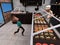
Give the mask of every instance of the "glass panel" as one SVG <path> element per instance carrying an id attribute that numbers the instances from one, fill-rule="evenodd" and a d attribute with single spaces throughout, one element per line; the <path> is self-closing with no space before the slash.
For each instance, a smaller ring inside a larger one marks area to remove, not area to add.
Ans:
<path id="1" fill-rule="evenodd" d="M 4 21 L 3 17 L 1 7 L 0 10 L 0 27 L 3 23 L 4 25 Z"/>
<path id="2" fill-rule="evenodd" d="M 12 10 L 12 6 L 11 3 L 3 3 L 1 4 L 2 6 L 3 12 L 11 11 Z"/>

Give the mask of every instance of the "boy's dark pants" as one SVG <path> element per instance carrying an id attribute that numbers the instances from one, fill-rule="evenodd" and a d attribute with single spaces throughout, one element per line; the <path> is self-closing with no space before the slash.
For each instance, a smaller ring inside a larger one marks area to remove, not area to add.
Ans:
<path id="1" fill-rule="evenodd" d="M 23 30 L 22 33 L 23 36 L 24 34 L 25 29 L 21 26 L 17 29 L 18 30 L 14 32 L 15 34 L 19 32 L 20 28 Z"/>

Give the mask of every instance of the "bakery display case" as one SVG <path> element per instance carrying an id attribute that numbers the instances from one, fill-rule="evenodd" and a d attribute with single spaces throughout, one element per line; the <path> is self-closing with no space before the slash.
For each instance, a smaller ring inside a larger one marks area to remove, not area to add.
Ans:
<path id="1" fill-rule="evenodd" d="M 32 29 L 31 36 L 30 45 L 60 45 L 60 37 L 58 37 L 58 36 L 54 30 L 56 27 L 55 25 L 55 28 L 52 28 L 52 27 L 47 21 L 44 16 L 43 17 L 41 13 L 35 13 L 34 15 L 33 13 L 32 22 Z M 51 29 L 50 30 L 50 28 L 51 28 Z"/>

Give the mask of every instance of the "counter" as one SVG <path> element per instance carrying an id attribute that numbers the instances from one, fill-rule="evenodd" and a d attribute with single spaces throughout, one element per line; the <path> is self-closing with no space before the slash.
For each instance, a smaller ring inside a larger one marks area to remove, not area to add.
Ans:
<path id="1" fill-rule="evenodd" d="M 50 27 L 50 25 L 48 23 L 45 19 L 44 17 L 40 17 L 40 16 L 42 16 L 41 14 L 33 14 L 33 16 L 32 16 L 32 29 L 31 29 L 31 40 L 30 40 L 30 45 L 44 45 L 45 43 L 46 45 L 60 45 L 60 38 L 57 36 L 56 32 L 54 31 L 54 29 L 47 30 L 43 32 L 43 30 L 44 30 Z M 40 17 L 40 18 L 39 17 Z M 42 30 L 42 31 L 41 31 Z M 38 32 L 38 33 L 37 32 Z M 39 33 L 40 32 L 40 33 Z"/>
<path id="2" fill-rule="evenodd" d="M 23 25 L 24 24 L 31 24 L 32 20 L 32 13 L 24 12 L 11 12 L 11 16 L 13 16 L 13 15 L 19 18 L 19 21 L 21 21 Z M 14 21 L 14 23 L 15 23 L 15 22 Z"/>

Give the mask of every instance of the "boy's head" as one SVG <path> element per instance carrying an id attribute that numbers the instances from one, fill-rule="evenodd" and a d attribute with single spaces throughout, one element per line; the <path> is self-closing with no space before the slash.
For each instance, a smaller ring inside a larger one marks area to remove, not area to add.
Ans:
<path id="1" fill-rule="evenodd" d="M 48 11 L 51 9 L 51 5 L 47 5 L 46 7 L 45 5 L 45 10 Z"/>
<path id="2" fill-rule="evenodd" d="M 18 20 L 20 19 L 15 16 L 13 16 L 13 19 L 15 22 L 20 21 Z"/>

